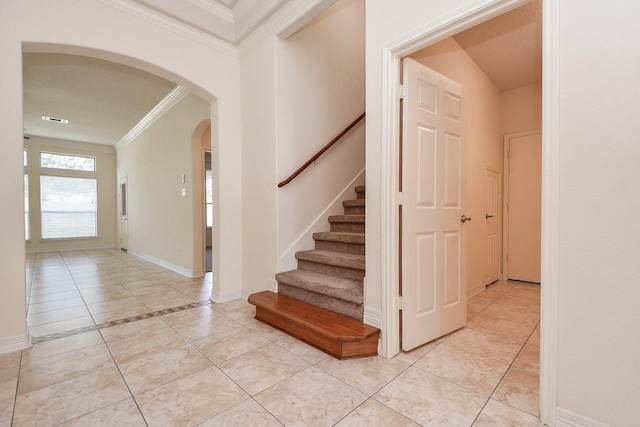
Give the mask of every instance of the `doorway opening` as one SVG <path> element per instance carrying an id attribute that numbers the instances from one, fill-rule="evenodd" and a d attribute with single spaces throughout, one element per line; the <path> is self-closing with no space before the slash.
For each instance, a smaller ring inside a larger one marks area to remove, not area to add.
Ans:
<path id="1" fill-rule="evenodd" d="M 208 273 L 212 272 L 212 240 L 213 218 L 213 186 L 211 160 L 211 150 L 205 150 L 204 160 L 205 180 L 204 178 L 205 198 L 204 202 L 205 204 L 205 272 Z"/>
<path id="2" fill-rule="evenodd" d="M 556 0 L 543 0 L 543 17 L 542 51 L 543 63 L 541 91 L 542 148 L 542 194 L 541 279 L 542 286 L 541 305 L 541 344 L 540 397 L 541 419 L 545 423 L 555 419 L 555 402 L 557 331 L 557 259 L 554 255 L 558 252 L 557 231 L 557 200 L 558 195 L 557 178 L 557 120 L 555 116 L 558 98 L 556 53 L 557 30 L 555 25 L 557 4 Z M 438 22 L 422 28 L 419 34 L 414 33 L 385 47 L 383 54 L 383 67 L 384 71 L 382 109 L 385 166 L 382 175 L 382 215 L 389 220 L 382 222 L 382 248 L 395 248 L 399 246 L 397 197 L 399 174 L 399 142 L 401 115 L 397 101 L 400 97 L 400 61 L 415 52 L 524 4 L 529 2 L 504 0 L 485 5 L 474 6 L 444 22 Z M 385 260 L 382 270 L 385 283 L 382 287 L 383 335 L 382 349 L 385 356 L 390 357 L 399 351 L 399 323 L 398 298 L 400 286 L 398 281 L 401 271 L 397 254 L 385 249 L 383 255 Z"/>

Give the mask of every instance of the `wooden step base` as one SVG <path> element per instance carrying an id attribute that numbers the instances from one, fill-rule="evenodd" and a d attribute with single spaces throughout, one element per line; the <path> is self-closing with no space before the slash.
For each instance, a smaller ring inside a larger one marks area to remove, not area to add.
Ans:
<path id="1" fill-rule="evenodd" d="M 279 294 L 267 291 L 249 295 L 248 302 L 256 306 L 256 314 L 255 318 L 305 342 L 339 359 L 372 356 L 377 354 L 380 330 L 376 328 L 346 316 Z"/>

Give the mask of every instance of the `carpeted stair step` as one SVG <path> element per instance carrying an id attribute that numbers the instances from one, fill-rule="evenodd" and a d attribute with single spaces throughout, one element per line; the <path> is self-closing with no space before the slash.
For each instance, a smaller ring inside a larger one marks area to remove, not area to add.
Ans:
<path id="1" fill-rule="evenodd" d="M 363 255 L 321 250 L 299 251 L 294 255 L 298 261 L 298 268 L 300 269 L 345 279 L 357 281 L 363 281 L 365 273 L 365 256 Z"/>
<path id="2" fill-rule="evenodd" d="M 330 276 L 306 270 L 298 269 L 276 274 L 276 279 L 279 286 L 279 291 L 282 284 L 292 286 L 322 295 L 337 298 L 357 304 L 363 304 L 363 286 L 362 282 Z"/>
<path id="3" fill-rule="evenodd" d="M 282 283 L 278 283 L 278 292 L 289 297 L 341 314 L 357 320 L 363 320 L 364 308 L 363 304 L 358 304 L 345 300 L 328 296 L 329 295 L 320 294 L 301 288 Z"/>
<path id="4" fill-rule="evenodd" d="M 342 202 L 343 209 L 345 215 L 365 215 L 365 207 L 366 203 L 365 199 L 356 199 L 354 200 L 347 200 Z"/>
<path id="5" fill-rule="evenodd" d="M 365 199 L 365 186 L 356 186 L 355 189 L 356 195 L 358 199 Z"/>
<path id="6" fill-rule="evenodd" d="M 340 252 L 364 255 L 365 253 L 365 234 L 361 233 L 333 232 L 319 232 L 313 234 L 313 238 L 315 241 L 315 249 L 320 250 Z"/>
<path id="7" fill-rule="evenodd" d="M 365 215 L 333 215 L 329 216 L 328 220 L 330 224 L 330 231 L 342 232 L 365 233 Z"/>
<path id="8" fill-rule="evenodd" d="M 256 307 L 256 318 L 293 336 L 339 359 L 376 355 L 380 330 L 362 322 L 328 310 L 279 294 L 265 291 L 250 295 L 248 301 Z"/>

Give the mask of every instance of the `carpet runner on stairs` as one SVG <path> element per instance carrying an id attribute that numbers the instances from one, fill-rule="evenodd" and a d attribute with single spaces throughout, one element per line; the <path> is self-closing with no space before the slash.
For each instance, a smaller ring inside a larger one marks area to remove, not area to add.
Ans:
<path id="1" fill-rule="evenodd" d="M 320 319 L 324 316 L 332 321 L 371 327 L 362 323 L 364 307 L 364 298 L 363 285 L 365 273 L 365 190 L 364 186 L 355 187 L 356 199 L 343 202 L 344 215 L 333 215 L 328 218 L 331 229 L 327 232 L 314 233 L 315 249 L 296 253 L 298 269 L 277 274 L 278 294 L 266 293 L 289 298 L 281 298 L 277 304 L 270 301 L 265 293 L 253 294 L 248 301 L 256 306 L 256 318 L 272 325 L 302 339 L 337 357 L 357 357 L 376 353 L 379 330 L 375 328 L 366 338 L 349 338 L 350 348 L 359 348 L 354 342 L 365 341 L 367 354 L 340 355 L 335 349 L 336 344 L 331 344 L 331 349 L 327 349 L 307 337 L 301 338 L 299 330 L 305 329 L 310 319 L 295 321 L 294 315 L 281 313 L 280 310 L 291 309 L 295 312 L 305 312 L 305 304 L 309 305 L 306 310 L 314 313 L 313 319 Z M 317 335 L 322 326 L 317 325 L 311 329 Z M 258 304 L 265 304 L 269 307 L 262 307 Z M 326 342 L 326 337 L 318 340 Z M 287 327 L 296 331 L 287 331 Z"/>

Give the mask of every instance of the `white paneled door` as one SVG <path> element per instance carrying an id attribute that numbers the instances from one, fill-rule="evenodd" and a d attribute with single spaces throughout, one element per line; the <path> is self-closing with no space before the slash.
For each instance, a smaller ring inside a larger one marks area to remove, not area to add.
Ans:
<path id="1" fill-rule="evenodd" d="M 485 266 L 484 277 L 484 284 L 487 285 L 499 280 L 500 270 L 500 247 L 499 243 L 500 228 L 501 190 L 500 173 L 487 168 L 485 178 L 485 245 L 484 262 Z"/>
<path id="2" fill-rule="evenodd" d="M 404 89 L 403 107 L 402 184 L 406 199 L 402 208 L 402 295 L 404 303 L 402 314 L 402 349 L 409 350 L 466 325 L 465 222 L 472 219 L 465 216 L 466 160 L 466 139 L 465 134 L 463 88 L 460 84 L 406 57 L 403 61 L 403 83 Z"/>
<path id="3" fill-rule="evenodd" d="M 542 167 L 541 132 L 508 136 L 506 149 L 508 164 L 507 191 L 507 275 L 508 279 L 540 283 L 541 275 L 541 173 Z"/>
<path id="4" fill-rule="evenodd" d="M 120 182 L 118 194 L 119 198 L 119 231 L 120 249 L 128 249 L 128 176 L 120 177 Z"/>

